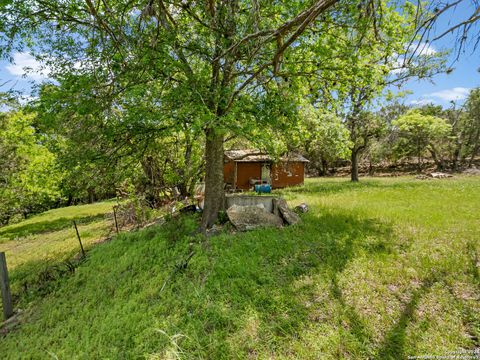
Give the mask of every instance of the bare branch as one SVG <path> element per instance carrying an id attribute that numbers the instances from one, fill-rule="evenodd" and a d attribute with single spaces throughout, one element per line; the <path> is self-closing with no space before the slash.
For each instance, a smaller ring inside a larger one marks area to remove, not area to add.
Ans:
<path id="1" fill-rule="evenodd" d="M 449 33 L 451 33 L 460 27 L 472 24 L 477 21 L 480 20 L 480 7 L 479 7 L 470 18 L 464 21 L 459 23 L 445 31 L 441 34 L 434 38 L 433 41 L 435 41 L 443 37 Z"/>

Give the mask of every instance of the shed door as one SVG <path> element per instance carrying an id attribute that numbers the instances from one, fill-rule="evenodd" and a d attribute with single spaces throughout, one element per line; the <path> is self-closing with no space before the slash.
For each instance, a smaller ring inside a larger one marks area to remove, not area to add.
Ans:
<path id="1" fill-rule="evenodd" d="M 236 183 L 237 188 L 245 190 L 249 190 L 252 186 L 250 184 L 250 179 L 261 179 L 262 174 L 262 170 L 261 163 L 237 162 L 237 185 Z"/>

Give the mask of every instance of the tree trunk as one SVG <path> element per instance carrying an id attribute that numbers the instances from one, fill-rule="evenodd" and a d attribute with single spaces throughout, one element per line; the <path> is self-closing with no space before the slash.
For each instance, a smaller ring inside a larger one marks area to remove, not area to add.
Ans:
<path id="1" fill-rule="evenodd" d="M 359 181 L 358 166 L 358 157 L 359 151 L 356 149 L 352 149 L 351 156 L 351 181 L 355 182 Z"/>
<path id="2" fill-rule="evenodd" d="M 443 158 L 437 156 L 437 152 L 434 146 L 432 145 L 430 145 L 430 147 L 428 149 L 436 166 L 436 170 L 439 171 L 445 170 L 444 169 Z"/>
<path id="3" fill-rule="evenodd" d="M 322 174 L 323 176 L 327 176 L 328 174 L 328 161 L 323 158 L 322 159 Z"/>
<path id="4" fill-rule="evenodd" d="M 87 193 L 88 191 L 88 203 L 92 204 L 93 203 L 95 202 L 95 189 L 93 187 L 89 187 L 91 188 L 88 188 Z"/>
<path id="5" fill-rule="evenodd" d="M 375 171 L 373 163 L 371 158 L 369 158 L 369 168 L 368 172 L 369 176 L 373 176 Z"/>
<path id="6" fill-rule="evenodd" d="M 471 168 L 474 162 L 476 154 L 477 154 L 479 150 L 479 146 L 480 147 L 478 143 L 477 143 L 471 155 L 468 165 L 469 168 Z"/>
<path id="7" fill-rule="evenodd" d="M 206 138 L 205 157 L 206 163 L 205 186 L 205 200 L 202 221 L 202 229 L 205 230 L 213 225 L 217 219 L 219 211 L 224 210 L 224 183 L 223 166 L 224 152 L 223 150 L 224 138 L 223 134 L 215 133 L 214 129 L 210 128 L 206 130 Z"/>
<path id="8" fill-rule="evenodd" d="M 178 187 L 180 194 L 183 198 L 187 197 L 191 195 L 190 188 L 189 184 L 191 183 L 192 175 L 192 166 L 191 161 L 192 149 L 193 145 L 190 140 L 188 136 L 186 140 L 185 151 L 184 155 L 185 159 L 184 167 L 179 170 L 180 175 L 181 179 L 179 185 L 178 183 Z"/>
<path id="9" fill-rule="evenodd" d="M 472 152 L 468 165 L 469 168 L 472 167 L 475 158 L 480 149 L 480 130 L 477 129 L 476 136 L 476 140 L 475 140 Z"/>
<path id="10" fill-rule="evenodd" d="M 455 147 L 452 158 L 452 170 L 456 172 L 457 171 L 459 170 L 459 165 L 461 165 L 462 159 L 461 160 L 462 148 L 463 142 L 459 139 L 457 139 L 455 145 Z"/>
<path id="11" fill-rule="evenodd" d="M 460 156 L 460 152 L 458 148 L 454 151 L 452 158 L 452 166 L 451 164 L 452 171 L 457 172 L 459 168 Z"/>
<path id="12" fill-rule="evenodd" d="M 439 171 L 441 170 L 441 166 L 439 161 L 436 155 L 436 152 L 431 149 L 429 149 L 430 152 L 433 160 L 436 166 L 436 170 Z"/>

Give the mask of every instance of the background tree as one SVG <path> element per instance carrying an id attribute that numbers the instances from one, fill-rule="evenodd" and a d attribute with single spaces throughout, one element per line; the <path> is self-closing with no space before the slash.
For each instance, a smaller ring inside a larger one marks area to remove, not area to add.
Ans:
<path id="1" fill-rule="evenodd" d="M 408 79 L 430 77 L 444 69 L 444 53 L 430 54 L 424 51 L 425 44 L 417 46 L 419 41 L 418 28 L 428 13 L 407 2 L 393 4 L 381 1 L 379 5 L 382 9 L 381 21 L 368 15 L 368 9 L 359 12 L 359 21 L 347 21 L 348 16 L 338 15 L 334 22 L 343 24 L 331 32 L 333 42 L 343 44 L 329 49 L 332 62 L 326 64 L 337 71 L 327 72 L 318 71 L 316 84 L 310 84 L 310 92 L 313 102 L 324 103 L 318 107 L 327 108 L 334 103 L 337 115 L 343 118 L 350 133 L 351 153 L 351 181 L 358 181 L 358 162 L 361 155 L 378 134 L 381 127 L 376 116 L 365 116 L 382 95 L 389 95 L 386 89 L 392 85 L 400 85 Z"/>
<path id="2" fill-rule="evenodd" d="M 171 198 L 176 187 L 183 196 L 191 194 L 194 181 L 201 175 L 203 168 L 201 153 L 203 138 L 200 129 L 190 126 L 189 114 L 179 115 L 184 110 L 180 107 L 170 113 L 171 119 L 165 119 L 159 125 L 148 107 L 139 102 L 121 111 L 115 111 L 112 115 L 102 111 L 102 116 L 92 113 L 82 114 L 78 106 L 69 99 L 70 94 L 64 83 L 57 86 L 43 86 L 36 108 L 38 115 L 38 125 L 49 140 L 48 144 L 51 151 L 57 154 L 59 164 L 65 172 L 63 187 L 69 199 L 85 200 L 92 201 L 115 196 L 115 190 L 126 186 L 145 197 L 151 206 L 161 205 L 167 197 Z"/>
<path id="3" fill-rule="evenodd" d="M 311 162 L 307 165 L 311 169 L 315 169 L 317 175 L 322 176 L 329 175 L 329 167 L 336 161 L 340 159 L 347 159 L 350 155 L 350 144 L 349 133 L 341 119 L 334 114 L 330 113 L 323 113 L 319 110 L 310 106 L 305 108 L 302 112 L 304 119 L 304 129 L 302 133 L 303 145 L 304 152 L 306 156 Z"/>
<path id="4" fill-rule="evenodd" d="M 351 153 L 351 181 L 359 181 L 359 170 L 358 166 L 359 162 L 359 157 L 370 145 L 373 139 L 379 138 L 384 130 L 385 125 L 380 117 L 371 112 L 364 111 L 354 115 L 353 114 L 348 118 L 346 127 L 349 131 L 351 147 L 350 149 Z"/>
<path id="5" fill-rule="evenodd" d="M 55 162 L 55 157 L 42 142 L 42 137 L 36 133 L 34 126 L 35 114 L 26 113 L 21 110 L 16 109 L 0 114 L 0 223 L 5 224 L 15 215 L 19 214 L 26 218 L 29 213 L 47 209 L 60 201 L 59 185 L 63 175 L 58 169 Z"/>
<path id="6" fill-rule="evenodd" d="M 441 155 L 440 148 L 451 132 L 451 125 L 444 119 L 430 115 L 423 115 L 420 110 L 416 109 L 410 111 L 393 122 L 393 125 L 398 128 L 400 137 L 402 141 L 398 144 L 399 150 L 406 156 L 415 155 L 418 161 L 419 169 L 421 165 L 424 152 L 428 151 L 439 168 L 443 168 L 443 159 Z"/>
<path id="7" fill-rule="evenodd" d="M 376 116 L 380 118 L 384 127 L 381 132 L 380 135 L 373 139 L 370 147 L 366 151 L 366 156 L 369 162 L 369 174 L 374 175 L 376 165 L 380 164 L 387 165 L 395 165 L 399 159 L 395 150 L 399 139 L 398 129 L 393 125 L 393 121 L 397 119 L 412 108 L 399 102 L 398 99 L 393 99 L 393 101 L 384 106 L 378 111 L 376 112 Z"/>
<path id="8" fill-rule="evenodd" d="M 462 158 L 469 156 L 468 165 L 470 167 L 472 166 L 475 158 L 480 152 L 480 88 L 472 89 L 465 104 L 465 115 L 461 118 L 463 131 L 462 132 L 462 140 L 461 142 L 463 146 L 461 153 Z"/>

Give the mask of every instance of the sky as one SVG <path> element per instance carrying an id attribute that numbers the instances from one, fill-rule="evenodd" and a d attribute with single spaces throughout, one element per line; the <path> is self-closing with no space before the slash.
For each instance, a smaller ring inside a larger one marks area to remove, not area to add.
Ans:
<path id="1" fill-rule="evenodd" d="M 429 44 L 430 51 L 442 51 L 452 49 L 447 64 L 454 70 L 448 74 L 438 74 L 430 80 L 413 80 L 404 85 L 402 90 L 408 90 L 412 92 L 404 100 L 405 104 L 416 105 L 420 105 L 430 103 L 441 105 L 444 107 L 448 107 L 452 106 L 451 101 L 455 102 L 459 105 L 463 103 L 471 88 L 480 87 L 480 48 L 474 49 L 475 42 L 480 34 L 478 31 L 480 24 L 477 23 L 477 27 L 471 32 L 465 47 L 460 53 L 458 51 L 458 40 L 456 34 L 448 35 L 440 39 Z M 434 32 L 438 35 L 441 34 L 453 25 L 458 23 L 466 19 L 472 15 L 475 10 L 471 1 L 464 1 L 456 9 L 440 19 Z"/>
<path id="2" fill-rule="evenodd" d="M 396 88 L 392 89 L 394 92 L 407 91 L 407 95 L 399 101 L 409 105 L 422 105 L 428 103 L 441 105 L 445 108 L 452 106 L 451 102 L 454 101 L 457 105 L 461 105 L 468 95 L 470 89 L 480 86 L 480 48 L 474 51 L 475 36 L 479 32 L 472 32 L 468 42 L 456 61 L 458 52 L 455 48 L 457 39 L 455 35 L 446 36 L 427 45 L 424 51 L 431 53 L 452 49 L 447 63 L 454 70 L 448 74 L 439 74 L 429 80 L 411 80 L 403 85 L 401 89 Z M 24 101 L 31 99 L 32 85 L 48 79 L 48 69 L 41 71 L 41 67 L 29 53 L 17 53 L 12 54 L 14 62 L 0 61 L 0 91 L 12 89 L 22 92 Z M 452 25 L 469 17 L 474 10 L 472 1 L 463 1 L 461 5 L 441 18 L 436 27 L 435 32 L 439 34 Z M 34 69 L 26 74 L 25 68 Z"/>

